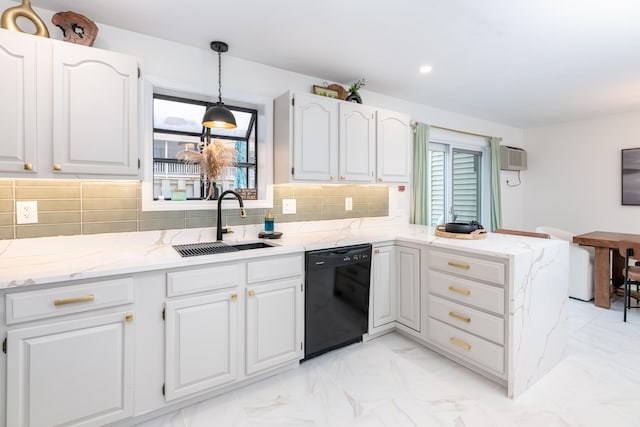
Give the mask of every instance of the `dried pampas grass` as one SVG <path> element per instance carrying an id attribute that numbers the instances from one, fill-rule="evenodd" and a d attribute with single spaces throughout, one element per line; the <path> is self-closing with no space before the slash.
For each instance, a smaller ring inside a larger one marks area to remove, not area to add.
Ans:
<path id="1" fill-rule="evenodd" d="M 202 174 L 206 175 L 210 183 L 213 184 L 225 168 L 234 166 L 236 162 L 237 152 L 235 148 L 224 143 L 220 140 L 214 140 L 203 148 L 202 153 L 187 150 L 177 153 L 176 159 L 191 163 L 200 163 Z M 210 199 L 213 191 L 213 185 L 210 184 L 207 198 Z"/>
<path id="2" fill-rule="evenodd" d="M 237 153 L 234 147 L 231 147 L 225 144 L 220 140 L 215 140 L 203 148 L 201 166 L 203 173 L 212 181 L 219 177 L 224 168 L 235 166 Z"/>

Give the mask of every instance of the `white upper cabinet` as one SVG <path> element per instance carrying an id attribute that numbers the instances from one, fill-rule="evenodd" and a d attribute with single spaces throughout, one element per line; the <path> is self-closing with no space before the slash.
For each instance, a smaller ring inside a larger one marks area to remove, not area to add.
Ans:
<path id="1" fill-rule="evenodd" d="M 294 170 L 293 175 L 295 180 L 316 181 L 334 180 L 337 173 L 338 135 L 337 129 L 338 105 L 329 99 L 313 95 L 296 94 L 293 110 L 293 164 Z"/>
<path id="2" fill-rule="evenodd" d="M 135 58 L 107 51 L 57 42 L 53 47 L 53 66 L 52 79 L 53 101 L 53 168 L 56 173 L 123 175 L 137 175 L 137 91 L 138 69 Z"/>
<path id="3" fill-rule="evenodd" d="M 37 50 L 35 37 L 25 37 L 20 34 L 0 29 L 0 68 L 2 75 L 0 82 L 0 129 L 2 129 L 2 142 L 0 146 L 0 171 L 5 172 L 33 173 L 37 171 L 37 127 L 36 120 L 37 116 L 36 107 L 36 54 Z"/>
<path id="4" fill-rule="evenodd" d="M 45 178 L 62 174 L 71 174 L 75 177 L 138 177 L 138 64 L 135 58 L 117 53 L 31 35 L 0 30 L 0 66 L 2 70 L 0 85 L 0 122 L 3 132 L 3 142 L 0 146 L 0 172 L 14 177 L 16 172 L 31 173 L 34 177 Z"/>
<path id="5" fill-rule="evenodd" d="M 339 103 L 339 180 L 353 182 L 372 182 L 375 164 L 376 122 L 375 124 L 376 110 L 368 106 L 352 103 Z"/>
<path id="6" fill-rule="evenodd" d="M 411 136 L 410 120 L 408 115 L 378 109 L 374 107 L 342 101 L 310 94 L 288 92 L 275 99 L 275 134 L 274 149 L 275 183 L 297 182 L 344 183 L 408 183 L 410 174 Z"/>
<path id="7" fill-rule="evenodd" d="M 412 134 L 409 116 L 405 114 L 383 110 L 378 110 L 377 115 L 377 174 L 376 181 L 383 183 L 398 183 L 409 182 L 410 178 L 412 145 Z"/>

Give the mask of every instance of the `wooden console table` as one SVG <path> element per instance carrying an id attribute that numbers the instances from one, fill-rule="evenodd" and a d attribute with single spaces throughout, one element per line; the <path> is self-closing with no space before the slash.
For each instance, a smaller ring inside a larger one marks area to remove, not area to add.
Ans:
<path id="1" fill-rule="evenodd" d="M 611 301 L 611 282 L 614 285 L 622 285 L 624 278 L 622 272 L 625 260 L 618 252 L 618 243 L 623 240 L 640 241 L 640 235 L 600 231 L 595 231 L 589 233 L 573 236 L 573 243 L 585 246 L 590 246 L 595 248 L 594 270 L 594 289 L 595 299 L 594 304 L 598 307 L 609 309 Z"/>

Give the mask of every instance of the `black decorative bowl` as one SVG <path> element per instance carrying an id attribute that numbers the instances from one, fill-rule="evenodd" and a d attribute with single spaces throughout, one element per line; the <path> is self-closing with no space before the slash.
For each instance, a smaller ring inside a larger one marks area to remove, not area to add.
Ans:
<path id="1" fill-rule="evenodd" d="M 469 222 L 461 222 L 445 223 L 445 231 L 452 233 L 462 233 L 467 234 L 479 229 L 483 229 L 482 225 L 481 225 L 476 221 Z"/>

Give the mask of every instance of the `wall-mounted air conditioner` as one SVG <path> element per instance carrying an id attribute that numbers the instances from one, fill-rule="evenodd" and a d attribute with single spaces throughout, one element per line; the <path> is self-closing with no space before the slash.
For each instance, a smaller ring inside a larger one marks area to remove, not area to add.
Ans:
<path id="1" fill-rule="evenodd" d="M 527 152 L 521 148 L 515 147 L 506 146 L 502 145 L 500 148 L 500 156 L 501 170 L 507 170 L 518 171 L 527 169 Z"/>

